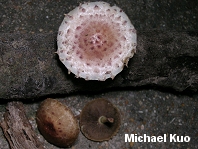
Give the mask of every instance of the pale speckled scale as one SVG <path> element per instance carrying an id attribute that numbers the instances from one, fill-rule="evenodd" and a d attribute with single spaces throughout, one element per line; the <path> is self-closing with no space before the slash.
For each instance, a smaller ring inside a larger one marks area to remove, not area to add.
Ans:
<path id="1" fill-rule="evenodd" d="M 68 71 L 74 73 L 76 77 L 80 77 L 89 80 L 98 80 L 103 81 L 109 78 L 114 78 L 117 74 L 123 70 L 124 65 L 127 65 L 129 58 L 133 57 L 136 50 L 137 40 L 136 30 L 127 16 L 119 7 L 115 6 L 111 7 L 108 3 L 104 2 L 91 2 L 82 4 L 78 7 L 73 10 L 66 15 L 59 29 L 57 38 L 58 48 L 57 52 L 62 63 L 67 67 Z"/>

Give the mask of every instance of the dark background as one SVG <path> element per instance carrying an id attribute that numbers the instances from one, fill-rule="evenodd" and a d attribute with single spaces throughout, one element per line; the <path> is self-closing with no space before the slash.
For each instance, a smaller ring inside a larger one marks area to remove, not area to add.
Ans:
<path id="1" fill-rule="evenodd" d="M 81 133 L 75 145 L 71 148 L 83 148 L 81 149 L 94 148 L 122 149 L 129 148 L 141 149 L 143 148 L 166 149 L 171 148 L 194 149 L 198 148 L 198 97 L 197 93 L 186 95 L 182 93 L 155 89 L 147 87 L 147 88 L 132 89 L 101 92 L 96 94 L 80 93 L 69 95 L 63 95 L 57 99 L 68 105 L 75 114 L 79 114 L 85 103 L 95 98 L 103 97 L 111 101 L 120 109 L 122 116 L 122 124 L 119 132 L 113 139 L 107 142 L 98 143 L 87 140 Z M 108 2 L 112 5 L 117 5 L 124 10 L 129 17 L 132 23 L 135 27 L 137 31 L 149 30 L 178 31 L 197 31 L 198 27 L 198 0 L 162 0 L 109 0 Z M 77 0 L 73 1 L 67 0 L 48 0 L 44 1 L 36 0 L 1 0 L 0 5 L 0 33 L 42 33 L 57 32 L 58 28 L 64 17 L 64 15 L 84 1 Z M 187 143 L 170 143 L 169 141 L 165 143 L 124 143 L 124 134 L 136 133 L 140 135 L 144 134 L 157 136 L 165 134 L 169 135 L 170 134 L 187 135 L 191 137 L 191 141 Z M 38 134 L 40 140 L 45 143 L 46 148 L 57 148 L 45 141 L 37 130 L 34 118 L 36 109 L 43 98 L 41 97 L 40 99 L 34 102 L 32 98 L 30 103 L 25 103 L 27 114 L 33 127 Z M 5 149 L 9 148 L 8 144 L 4 138 L 2 132 L 0 132 L 0 148 Z M 6 104 L 0 104 L 0 112 L 1 118 L 4 112 Z"/>

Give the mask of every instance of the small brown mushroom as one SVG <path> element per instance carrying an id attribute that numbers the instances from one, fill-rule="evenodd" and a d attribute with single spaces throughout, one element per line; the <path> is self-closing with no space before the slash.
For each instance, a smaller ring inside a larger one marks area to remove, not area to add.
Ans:
<path id="1" fill-rule="evenodd" d="M 89 139 L 95 141 L 103 141 L 111 139 L 117 132 L 120 126 L 121 122 L 120 113 L 118 109 L 109 101 L 105 99 L 96 99 L 92 101 L 91 101 L 85 105 L 85 106 L 82 110 L 81 114 L 80 115 L 80 127 L 83 134 Z"/>
<path id="2" fill-rule="evenodd" d="M 79 128 L 78 123 L 75 117 L 69 108 L 58 101 L 57 100 L 48 98 L 44 101 L 41 104 L 36 114 L 36 120 L 38 127 L 39 130 L 46 140 L 51 143 L 57 146 L 62 147 L 67 147 L 73 144 L 76 139 L 77 139 L 79 132 Z"/>

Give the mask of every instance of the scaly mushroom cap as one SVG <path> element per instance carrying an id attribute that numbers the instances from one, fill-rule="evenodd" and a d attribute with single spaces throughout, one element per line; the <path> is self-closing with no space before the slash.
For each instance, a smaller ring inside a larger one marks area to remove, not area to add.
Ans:
<path id="1" fill-rule="evenodd" d="M 134 54 L 136 50 L 137 41 L 136 40 L 136 30 L 127 16 L 121 9 L 116 6 L 111 7 L 108 3 L 104 2 L 90 2 L 81 5 L 65 15 L 65 17 L 62 23 L 59 28 L 57 39 L 58 48 L 57 53 L 61 62 L 67 67 L 69 73 L 72 72 L 78 77 L 83 78 L 87 80 L 98 80 L 103 81 L 109 78 L 114 78 L 117 74 L 123 70 L 124 65 L 127 65 L 128 61 Z"/>
<path id="2" fill-rule="evenodd" d="M 62 147 L 67 147 L 73 144 L 76 139 L 77 139 L 79 132 L 79 128 L 78 123 L 76 119 L 70 109 L 58 101 L 53 99 L 49 98 L 42 102 L 36 114 L 36 120 L 38 128 L 41 133 L 47 141 L 57 146 Z"/>
<path id="3" fill-rule="evenodd" d="M 121 122 L 120 113 L 118 110 L 112 103 L 105 99 L 96 99 L 86 104 L 82 111 L 80 115 L 80 128 L 83 134 L 89 139 L 95 141 L 103 141 L 111 139 L 117 132 L 120 126 Z"/>

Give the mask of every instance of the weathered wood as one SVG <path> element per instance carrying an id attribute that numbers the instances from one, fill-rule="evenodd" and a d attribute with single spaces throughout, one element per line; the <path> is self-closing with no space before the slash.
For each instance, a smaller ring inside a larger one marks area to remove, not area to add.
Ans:
<path id="1" fill-rule="evenodd" d="M 3 123 L 2 121 L 0 125 L 2 127 L 4 134 L 10 145 L 11 149 L 44 149 L 43 144 L 40 143 L 34 131 L 25 114 L 23 103 L 19 102 L 9 102 L 11 103 L 8 103 L 6 114 L 5 112 L 4 117 Z"/>
<path id="2" fill-rule="evenodd" d="M 67 70 L 59 60 L 56 51 L 56 34 L 8 34 L 0 34 L 0 98 L 4 99 L 15 98 L 33 98 L 53 94 L 65 94 L 77 91 L 95 91 L 109 88 L 120 87 L 154 86 L 173 89 L 180 92 L 187 91 L 198 92 L 198 32 L 191 32 L 159 31 L 153 30 L 155 31 L 138 31 L 138 43 L 137 52 L 133 58 L 129 61 L 128 68 L 125 67 L 123 71 L 116 76 L 114 80 L 109 79 L 103 82 L 93 81 L 86 81 L 82 79 L 76 78 L 72 74 L 68 75 Z"/>

